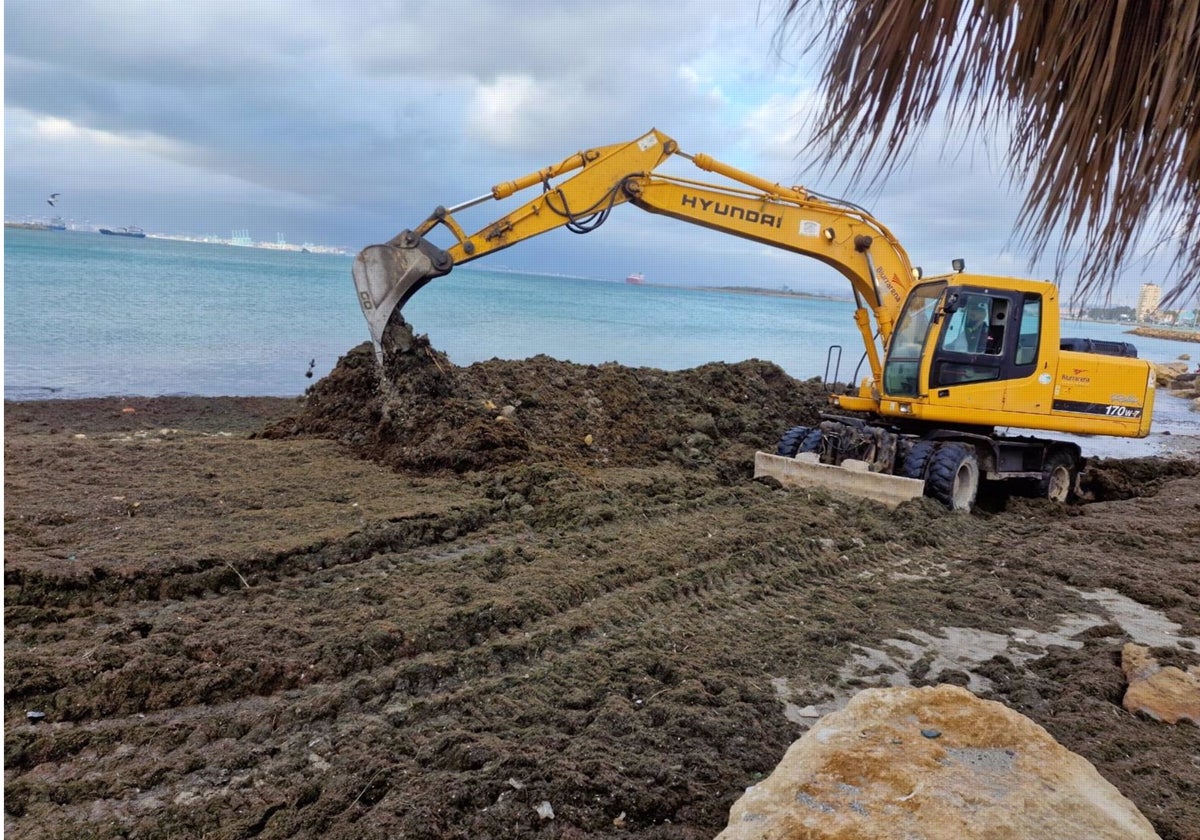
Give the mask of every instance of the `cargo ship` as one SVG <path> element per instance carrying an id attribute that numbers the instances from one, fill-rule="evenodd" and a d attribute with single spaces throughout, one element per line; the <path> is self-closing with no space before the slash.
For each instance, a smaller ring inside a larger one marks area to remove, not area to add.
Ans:
<path id="1" fill-rule="evenodd" d="M 146 235 L 140 227 L 133 226 L 114 229 L 101 228 L 99 231 L 101 234 L 119 236 L 141 238 L 145 238 Z"/>
<path id="2" fill-rule="evenodd" d="M 625 282 L 629 284 L 640 285 L 644 283 L 644 275 L 641 273 L 633 273 L 626 277 Z"/>

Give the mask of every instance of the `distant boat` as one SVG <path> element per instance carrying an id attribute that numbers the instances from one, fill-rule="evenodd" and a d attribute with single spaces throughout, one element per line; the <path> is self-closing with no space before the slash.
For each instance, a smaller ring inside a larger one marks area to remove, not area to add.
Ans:
<path id="1" fill-rule="evenodd" d="M 101 228 L 99 231 L 101 234 L 139 238 L 144 238 L 146 235 L 141 228 L 134 226 L 130 226 L 112 230 L 114 229 Z"/>
<path id="2" fill-rule="evenodd" d="M 644 276 L 641 272 L 628 275 L 625 282 L 629 284 L 639 285 L 644 283 Z"/>
<path id="3" fill-rule="evenodd" d="M 60 217 L 56 217 L 49 222 L 48 227 L 49 230 L 62 231 L 66 231 L 66 224 Z"/>

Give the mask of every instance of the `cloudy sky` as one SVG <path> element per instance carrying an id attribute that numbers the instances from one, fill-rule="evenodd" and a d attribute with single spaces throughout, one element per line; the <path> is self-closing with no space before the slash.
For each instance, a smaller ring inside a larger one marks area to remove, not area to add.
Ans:
<path id="1" fill-rule="evenodd" d="M 964 138 L 945 125 L 931 130 L 907 167 L 873 190 L 857 189 L 808 168 L 799 150 L 818 106 L 813 68 L 800 63 L 796 39 L 775 50 L 780 3 L 775 0 L 682 0 L 676 3 L 464 0 L 335 3 L 206 0 L 180 3 L 5 0 L 5 218 L 14 219 L 52 214 L 89 225 L 137 225 L 157 233 L 229 236 L 244 228 L 256 239 L 341 245 L 353 251 L 419 223 L 437 204 L 452 205 L 586 148 L 634 139 L 652 126 L 672 135 L 688 153 L 704 152 L 773 181 L 797 183 L 865 205 L 894 232 L 927 274 L 948 270 L 951 258 L 963 257 L 973 272 L 1048 277 L 1049 266 L 1032 266 L 1011 238 L 1021 195 L 1006 186 L 1002 138 Z M 845 282 L 815 262 L 624 207 L 596 232 L 582 238 L 560 230 L 489 257 L 492 266 L 613 279 L 641 270 L 650 281 L 691 284 L 738 283 L 848 292 Z M 489 203 L 462 218 L 471 231 L 513 208 L 511 203 Z M 1116 302 L 1129 298 L 1150 274 L 1124 280 Z M 714 176 L 675 167 L 670 171 L 714 182 Z M 51 192 L 62 193 L 57 209 L 45 204 Z"/>

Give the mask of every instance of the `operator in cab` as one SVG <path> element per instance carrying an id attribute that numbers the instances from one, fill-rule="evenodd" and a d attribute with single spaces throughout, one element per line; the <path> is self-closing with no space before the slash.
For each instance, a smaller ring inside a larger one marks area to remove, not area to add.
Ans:
<path id="1" fill-rule="evenodd" d="M 946 349 L 958 352 L 975 354 L 989 352 L 994 352 L 994 338 L 989 332 L 989 313 L 987 305 L 981 301 L 967 307 L 964 327 Z"/>

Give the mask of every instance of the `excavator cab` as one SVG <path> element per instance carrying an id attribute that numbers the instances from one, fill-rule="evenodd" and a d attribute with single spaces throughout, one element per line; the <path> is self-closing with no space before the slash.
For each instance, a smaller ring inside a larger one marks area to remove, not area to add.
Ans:
<path id="1" fill-rule="evenodd" d="M 884 394 L 888 396 L 916 398 L 936 387 L 1018 378 L 1030 374 L 1030 365 L 1036 362 L 1038 337 L 1040 330 L 1040 302 L 1036 296 L 1018 294 L 1006 289 L 950 286 L 943 281 L 915 286 L 900 316 L 884 365 Z M 921 364 L 927 356 L 932 360 L 927 368 Z"/>

